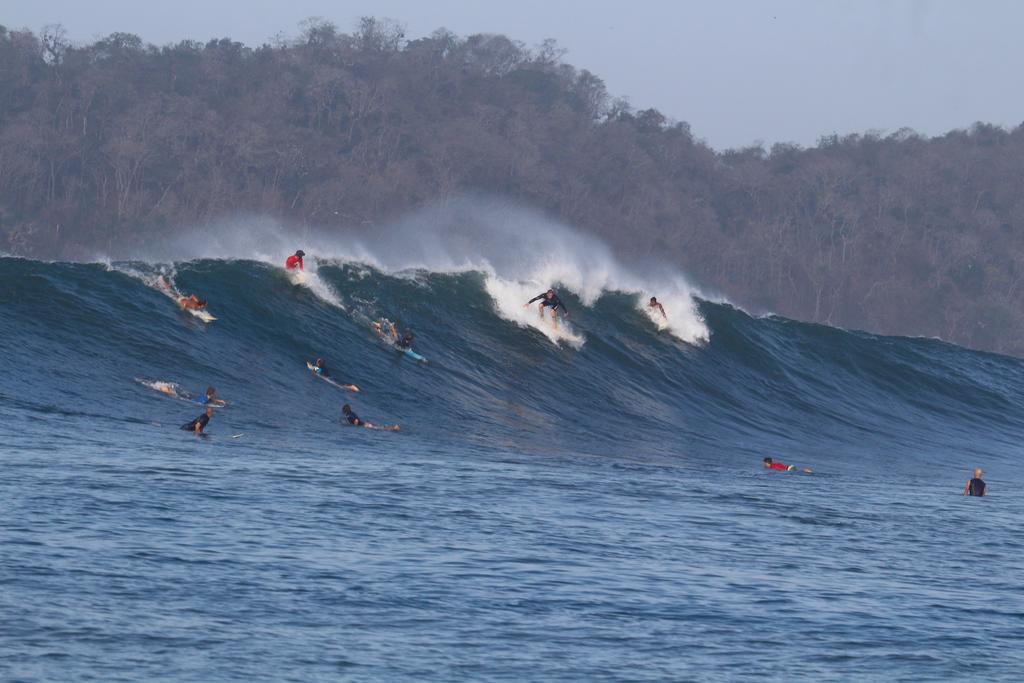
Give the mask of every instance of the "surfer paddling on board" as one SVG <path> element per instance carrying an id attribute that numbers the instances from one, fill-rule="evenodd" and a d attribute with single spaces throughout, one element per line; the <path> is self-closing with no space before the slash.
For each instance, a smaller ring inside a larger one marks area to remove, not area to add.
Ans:
<path id="1" fill-rule="evenodd" d="M 652 296 L 649 301 L 648 308 L 660 311 L 663 319 L 667 321 L 667 316 L 664 308 L 662 304 L 657 301 L 656 297 Z"/>
<path id="2" fill-rule="evenodd" d="M 536 296 L 524 304 L 524 308 L 526 308 L 535 301 L 540 301 L 538 308 L 539 314 L 543 320 L 545 308 L 551 308 L 552 325 L 557 329 L 558 325 L 557 314 L 558 309 L 562 310 L 565 317 L 569 317 L 569 311 L 557 295 L 553 289 L 548 289 L 547 291 Z"/>
<path id="3" fill-rule="evenodd" d="M 304 270 L 303 257 L 305 256 L 305 252 L 300 249 L 286 259 L 285 268 L 290 271 L 298 270 L 300 271 Z"/>
<path id="4" fill-rule="evenodd" d="M 342 408 L 343 416 L 350 425 L 372 429 L 391 431 L 400 431 L 399 425 L 375 425 L 365 421 L 356 415 L 349 404 L 345 404 Z"/>
<path id="5" fill-rule="evenodd" d="M 801 471 L 806 474 L 811 474 L 812 470 L 808 468 L 801 469 L 794 465 L 789 465 L 779 462 L 774 462 L 772 458 L 766 456 L 763 460 L 763 467 L 766 469 L 776 471 Z"/>
<path id="6" fill-rule="evenodd" d="M 313 365 L 313 372 L 322 377 L 330 377 L 330 373 L 328 368 L 327 368 L 323 359 L 319 357 Z"/>
<path id="7" fill-rule="evenodd" d="M 359 387 L 354 384 L 347 384 L 339 383 L 331 378 L 330 372 L 322 358 L 318 358 L 314 363 L 306 362 L 307 368 L 317 376 L 334 385 L 342 389 L 354 392 L 360 391 Z"/>
<path id="8" fill-rule="evenodd" d="M 201 415 L 195 419 L 181 427 L 182 430 L 192 432 L 198 435 L 203 434 L 205 428 L 214 414 L 214 411 L 212 407 L 207 407 L 206 411 Z"/>
<path id="9" fill-rule="evenodd" d="M 380 337 L 390 342 L 398 348 L 402 350 L 410 349 L 414 340 L 414 336 L 412 332 L 407 330 L 405 334 L 400 336 L 394 323 L 385 318 L 381 321 L 372 323 L 375 330 Z"/>
<path id="10" fill-rule="evenodd" d="M 186 310 L 201 310 L 206 308 L 207 304 L 207 300 L 200 300 L 195 294 L 191 294 L 184 297 L 180 297 L 178 300 L 179 305 Z"/>

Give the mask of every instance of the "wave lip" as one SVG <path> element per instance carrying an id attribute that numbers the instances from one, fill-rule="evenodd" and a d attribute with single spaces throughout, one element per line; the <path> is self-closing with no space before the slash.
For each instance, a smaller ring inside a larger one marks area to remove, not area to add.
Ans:
<path id="1" fill-rule="evenodd" d="M 432 448 L 455 444 L 478 450 L 498 445 L 524 453 L 582 453 L 706 462 L 771 455 L 820 469 L 867 461 L 899 467 L 905 452 L 954 460 L 979 451 L 1013 458 L 1010 446 L 1024 440 L 1024 367 L 1019 360 L 978 353 L 930 340 L 882 337 L 769 317 L 756 319 L 728 305 L 695 298 L 683 276 L 664 271 L 635 272 L 617 262 L 607 250 L 555 228 L 551 240 L 525 240 L 531 246 L 559 247 L 562 239 L 581 247 L 578 254 L 550 248 L 526 255 L 477 248 L 474 265 L 466 252 L 447 250 L 439 271 L 414 269 L 428 254 L 387 249 L 386 240 L 363 262 L 329 255 L 316 262 L 316 277 L 344 308 L 306 287 L 293 285 L 280 264 L 233 258 L 155 263 L 67 264 L 0 258 L 0 349 L 13 372 L 0 374 L 0 410 L 9 417 L 36 416 L 36 405 L 70 413 L 101 399 L 112 423 L 130 419 L 132 425 L 181 424 L 193 411 L 134 379 L 156 378 L 194 389 L 212 385 L 233 408 L 214 422 L 237 432 L 285 439 L 349 439 L 352 434 L 336 430 L 342 400 L 370 421 L 402 425 L 402 438 Z M 219 321 L 199 325 L 151 284 L 159 271 L 169 274 L 180 289 L 209 299 Z M 384 317 L 396 321 L 401 332 L 415 332 L 414 348 L 431 363 L 413 363 L 377 338 L 369 323 Z M 556 333 L 525 301 L 553 285 L 572 312 Z M 345 396 L 311 376 L 304 363 L 323 357 L 335 379 L 360 386 L 360 393 Z M 647 295 L 657 295 L 669 314 L 666 330 L 646 306 Z M 526 227 L 504 232 L 521 243 Z"/>
<path id="2" fill-rule="evenodd" d="M 694 344 L 706 342 L 710 334 L 700 315 L 695 298 L 697 291 L 681 272 L 663 264 L 645 268 L 623 265 L 604 242 L 533 211 L 491 198 L 465 196 L 428 207 L 385 226 L 347 231 L 344 235 L 309 228 L 300 235 L 270 218 L 251 217 L 204 226 L 150 246 L 144 254 L 132 254 L 132 258 L 157 263 L 207 259 L 260 261 L 280 268 L 286 255 L 301 247 L 308 254 L 306 280 L 301 284 L 328 303 L 340 308 L 345 307 L 339 292 L 317 275 L 318 264 L 367 264 L 386 274 L 484 272 L 497 314 L 518 325 L 535 328 L 551 340 L 581 347 L 586 336 L 570 324 L 557 331 L 521 311 L 523 302 L 550 287 L 573 294 L 584 306 L 591 306 L 606 292 L 627 292 L 643 300 L 656 295 L 670 313 L 665 331 L 682 341 Z"/>

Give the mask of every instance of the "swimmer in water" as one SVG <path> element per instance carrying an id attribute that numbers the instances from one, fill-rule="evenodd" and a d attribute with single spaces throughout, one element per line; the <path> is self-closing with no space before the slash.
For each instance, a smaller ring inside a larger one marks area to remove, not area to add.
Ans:
<path id="1" fill-rule="evenodd" d="M 214 415 L 214 411 L 212 407 L 207 407 L 206 411 L 201 415 L 195 419 L 181 427 L 182 430 L 192 432 L 198 435 L 203 434 L 204 430 L 213 416 Z"/>
<path id="2" fill-rule="evenodd" d="M 973 474 L 973 478 L 969 480 L 965 487 L 964 492 L 965 496 L 986 496 L 987 485 L 981 478 L 985 472 L 980 468 L 976 468 Z"/>

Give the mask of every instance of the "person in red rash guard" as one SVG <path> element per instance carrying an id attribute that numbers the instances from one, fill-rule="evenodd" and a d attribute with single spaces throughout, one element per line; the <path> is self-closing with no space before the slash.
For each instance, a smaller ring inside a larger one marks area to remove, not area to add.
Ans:
<path id="1" fill-rule="evenodd" d="M 287 270 L 304 270 L 303 262 L 303 258 L 305 255 L 304 251 L 298 250 L 295 254 L 290 256 L 286 259 L 285 266 Z"/>
<path id="2" fill-rule="evenodd" d="M 794 465 L 789 465 L 779 462 L 774 462 L 772 458 L 766 456 L 763 461 L 763 465 L 765 469 L 779 471 L 798 471 L 798 468 Z M 803 468 L 802 471 L 807 474 L 811 474 L 812 470 L 808 468 Z"/>

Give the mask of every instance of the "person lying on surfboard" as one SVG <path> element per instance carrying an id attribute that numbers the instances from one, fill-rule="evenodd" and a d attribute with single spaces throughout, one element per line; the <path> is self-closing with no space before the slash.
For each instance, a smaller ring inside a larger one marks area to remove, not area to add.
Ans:
<path id="1" fill-rule="evenodd" d="M 649 301 L 648 308 L 655 309 L 659 310 L 663 318 L 663 319 L 667 320 L 667 316 L 664 308 L 662 304 L 657 301 L 656 297 L 652 296 Z"/>
<path id="2" fill-rule="evenodd" d="M 796 465 L 789 465 L 779 462 L 774 462 L 772 458 L 766 456 L 763 460 L 763 465 L 765 469 L 777 471 L 799 471 Z M 811 474 L 812 470 L 808 468 L 803 468 L 802 473 Z"/>
<path id="3" fill-rule="evenodd" d="M 334 385 L 339 388 L 354 392 L 359 392 L 360 390 L 358 386 L 354 384 L 346 384 L 337 382 L 331 378 L 330 372 L 322 358 L 318 358 L 315 363 L 307 362 L 307 368 L 315 374 L 329 383 Z"/>
<path id="4" fill-rule="evenodd" d="M 202 434 L 205 428 L 214 414 L 214 411 L 212 407 L 207 407 L 206 411 L 201 415 L 195 419 L 181 427 L 182 430 L 192 432 L 196 434 Z"/>
<path id="5" fill-rule="evenodd" d="M 305 252 L 301 249 L 296 251 L 294 255 L 287 257 L 285 264 L 285 268 L 288 270 L 304 270 L 303 257 L 305 256 Z"/>
<path id="6" fill-rule="evenodd" d="M 357 415 L 354 412 L 349 404 L 345 404 L 342 408 L 343 416 L 350 425 L 362 427 L 369 429 L 373 429 L 391 431 L 400 431 L 399 425 L 382 425 L 378 426 L 363 420 Z"/>
<path id="7" fill-rule="evenodd" d="M 216 398 L 216 391 L 214 387 L 208 386 L 205 393 L 195 400 L 201 405 L 220 407 L 224 407 L 227 402 Z"/>
<path id="8" fill-rule="evenodd" d="M 190 310 L 203 310 L 207 305 L 207 300 L 200 300 L 195 294 L 191 294 L 186 297 L 182 297 L 178 299 L 178 303 L 183 309 Z"/>
<path id="9" fill-rule="evenodd" d="M 379 336 L 390 341 L 398 348 L 403 350 L 410 349 L 414 340 L 414 336 L 411 331 L 407 331 L 403 336 L 399 336 L 396 325 L 392 322 L 385 318 L 380 322 L 372 322 L 373 326 Z M 387 325 L 387 331 L 383 328 Z"/>
<path id="10" fill-rule="evenodd" d="M 541 302 L 538 307 L 541 318 L 544 319 L 544 308 L 551 308 L 551 316 L 553 325 L 557 328 L 557 313 L 558 309 L 562 310 L 565 317 L 569 317 L 569 311 L 565 305 L 556 294 L 553 289 L 548 289 L 547 291 L 536 296 L 524 304 L 525 309 L 532 303 L 539 300 Z"/>

